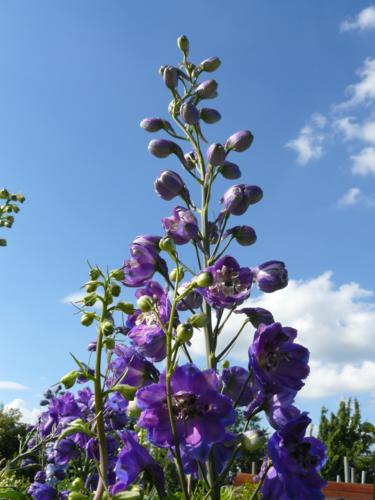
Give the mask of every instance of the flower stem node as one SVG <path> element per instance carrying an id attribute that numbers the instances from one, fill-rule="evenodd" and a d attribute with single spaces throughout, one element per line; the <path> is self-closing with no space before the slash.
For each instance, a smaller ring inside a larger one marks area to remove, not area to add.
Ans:
<path id="1" fill-rule="evenodd" d="M 170 273 L 169 276 L 170 280 L 174 283 L 178 279 L 179 282 L 183 279 L 185 274 L 182 268 L 176 269 L 178 268 L 174 268 Z"/>
<path id="2" fill-rule="evenodd" d="M 267 440 L 263 432 L 255 430 L 251 430 L 246 432 L 242 436 L 242 446 L 244 450 L 248 452 L 252 452 L 256 450 L 265 446 Z"/>
<path id="3" fill-rule="evenodd" d="M 201 288 L 209 287 L 209 286 L 213 284 L 213 277 L 212 273 L 208 272 L 201 272 L 194 280 L 195 286 Z"/>
<path id="4" fill-rule="evenodd" d="M 188 318 L 187 322 L 195 328 L 199 328 L 207 326 L 209 322 L 209 318 L 205 314 L 201 313 L 194 314 Z"/>
<path id="5" fill-rule="evenodd" d="M 74 386 L 75 383 L 79 374 L 76 370 L 70 372 L 65 375 L 60 379 L 60 383 L 61 383 L 64 385 L 65 389 L 68 389 Z"/>
<path id="6" fill-rule="evenodd" d="M 81 320 L 80 320 L 82 325 L 87 327 L 91 325 L 93 322 L 95 318 L 95 313 L 84 313 L 81 318 Z"/>
<path id="7" fill-rule="evenodd" d="M 177 335 L 177 341 L 182 344 L 183 343 L 190 341 L 193 335 L 193 326 L 189 323 L 180 323 L 177 327 L 176 331 Z"/>
<path id="8" fill-rule="evenodd" d="M 138 308 L 139 309 L 143 312 L 147 312 L 151 311 L 154 307 L 154 303 L 153 299 L 149 296 L 147 295 L 143 295 L 137 300 L 137 304 Z"/>
<path id="9" fill-rule="evenodd" d="M 100 326 L 102 331 L 104 335 L 110 335 L 112 334 L 114 330 L 114 326 L 111 320 L 105 319 L 107 320 L 102 321 Z"/>
<path id="10" fill-rule="evenodd" d="M 84 305 L 89 307 L 94 306 L 98 298 L 96 293 L 90 293 L 83 298 L 83 303 Z"/>
<path id="11" fill-rule="evenodd" d="M 182 35 L 178 37 L 177 41 L 177 45 L 178 47 L 185 56 L 187 56 L 189 51 L 189 42 L 188 38 L 184 35 Z"/>

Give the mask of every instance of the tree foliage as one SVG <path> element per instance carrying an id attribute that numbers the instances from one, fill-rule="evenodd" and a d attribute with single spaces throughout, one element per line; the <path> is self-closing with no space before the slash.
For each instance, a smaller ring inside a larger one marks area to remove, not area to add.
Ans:
<path id="1" fill-rule="evenodd" d="M 27 426 L 19 420 L 22 418 L 19 410 L 13 409 L 5 410 L 4 407 L 0 406 L 0 463 L 12 458 L 17 452 L 18 454 L 20 440 L 25 437 L 27 430 Z"/>

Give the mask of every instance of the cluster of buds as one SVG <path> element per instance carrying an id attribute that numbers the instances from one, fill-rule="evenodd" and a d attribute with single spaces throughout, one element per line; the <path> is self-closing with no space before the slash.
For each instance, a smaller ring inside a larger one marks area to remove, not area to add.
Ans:
<path id="1" fill-rule="evenodd" d="M 8 229 L 12 227 L 14 222 L 14 215 L 12 214 L 17 214 L 20 210 L 19 205 L 17 204 L 22 204 L 25 200 L 25 196 L 19 193 L 12 194 L 6 189 L 4 188 L 0 190 L 0 202 L 2 203 L 0 206 L 0 227 L 8 228 Z M 0 246 L 7 246 L 7 240 L 1 237 L 0 242 Z"/>

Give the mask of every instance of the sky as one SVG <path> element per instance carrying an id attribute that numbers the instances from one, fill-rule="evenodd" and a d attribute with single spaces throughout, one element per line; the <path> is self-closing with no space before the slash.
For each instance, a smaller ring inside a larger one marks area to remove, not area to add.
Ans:
<path id="1" fill-rule="evenodd" d="M 170 214 L 174 205 L 154 196 L 153 181 L 162 169 L 178 169 L 177 159 L 159 160 L 148 155 L 147 144 L 152 137 L 138 127 L 142 117 L 165 116 L 170 98 L 157 71 L 160 65 L 178 63 L 177 37 L 184 32 L 191 41 L 191 59 L 196 62 L 217 54 L 223 62 L 215 77 L 219 83 L 219 98 L 209 103 L 221 111 L 222 121 L 205 129 L 209 142 L 222 142 L 236 130 L 250 129 L 256 138 L 250 150 L 232 158 L 242 169 L 242 182 L 261 185 L 265 198 L 232 224 L 247 223 L 255 228 L 259 239 L 255 246 L 230 250 L 244 266 L 253 267 L 272 258 L 285 261 L 291 278 L 288 288 L 270 295 L 255 294 L 250 303 L 270 308 L 279 322 L 299 329 L 299 339 L 311 351 L 311 374 L 297 402 L 310 413 L 317 424 L 322 404 L 335 411 L 341 398 L 359 397 L 364 418 L 375 421 L 375 270 L 374 263 L 375 171 L 375 4 L 358 0 L 222 1 L 159 2 L 95 1 L 14 0 L 0 3 L 0 184 L 13 192 L 22 192 L 27 198 L 11 232 L 7 232 L 8 246 L 0 250 L 1 292 L 0 403 L 22 409 L 26 421 L 35 418 L 42 392 L 74 366 L 69 351 L 86 361 L 86 344 L 96 336 L 93 328 L 83 329 L 70 302 L 88 277 L 88 262 L 117 269 L 128 256 L 128 243 L 138 234 L 161 234 L 160 219 Z M 245 364 L 249 336 L 244 336 L 232 352 L 233 362 Z M 232 181 L 220 180 L 213 196 L 212 216 L 219 211 L 219 198 Z M 194 337 L 193 351 L 200 355 L 200 338 Z M 235 319 L 224 336 L 228 340 L 237 326 Z M 132 299 L 133 290 L 124 290 L 124 298 Z"/>

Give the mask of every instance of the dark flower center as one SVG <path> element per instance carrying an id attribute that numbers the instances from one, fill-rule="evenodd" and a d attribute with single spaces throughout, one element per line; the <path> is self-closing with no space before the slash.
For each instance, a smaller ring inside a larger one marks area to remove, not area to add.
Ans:
<path id="1" fill-rule="evenodd" d="M 317 457 L 311 454 L 311 444 L 307 442 L 299 443 L 289 450 L 290 454 L 302 467 L 306 472 L 313 467 L 313 468 L 317 467 L 318 463 Z"/>
<path id="2" fill-rule="evenodd" d="M 215 293 L 221 293 L 225 296 L 232 296 L 242 292 L 247 289 L 247 285 L 241 283 L 240 278 L 240 272 L 232 269 L 224 265 L 221 269 L 216 271 L 216 276 L 215 283 L 209 289 Z"/>
<path id="3" fill-rule="evenodd" d="M 199 417 L 203 416 L 205 412 L 209 409 L 209 405 L 205 404 L 201 402 L 199 396 L 193 393 L 187 392 L 182 392 L 172 395 L 172 400 L 173 412 L 177 420 L 187 420 L 190 418 Z"/>

